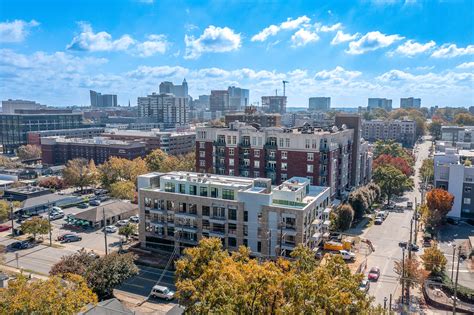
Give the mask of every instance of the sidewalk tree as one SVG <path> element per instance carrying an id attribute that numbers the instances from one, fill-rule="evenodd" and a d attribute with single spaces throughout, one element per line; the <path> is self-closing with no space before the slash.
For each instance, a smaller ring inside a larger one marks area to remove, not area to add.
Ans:
<path id="1" fill-rule="evenodd" d="M 423 254 L 420 256 L 423 262 L 425 270 L 431 273 L 439 274 L 444 271 L 447 263 L 447 260 L 444 254 L 438 247 L 437 243 L 433 243 L 431 247 L 425 249 Z"/>
<path id="2" fill-rule="evenodd" d="M 10 211 L 10 207 L 9 203 L 3 200 L 0 200 L 0 222 L 4 222 L 5 220 L 9 218 Z"/>
<path id="3" fill-rule="evenodd" d="M 419 172 L 420 179 L 424 184 L 425 180 L 429 183 L 433 182 L 434 178 L 434 163 L 433 159 L 429 158 L 424 160 L 423 161 L 422 165 L 420 168 L 420 174 Z"/>
<path id="4" fill-rule="evenodd" d="M 120 181 L 110 185 L 109 190 L 110 188 L 110 193 L 112 197 L 120 199 L 124 199 L 132 201 L 134 200 L 136 191 L 136 187 L 134 183 L 130 181 Z"/>
<path id="5" fill-rule="evenodd" d="M 76 274 L 78 275 L 85 276 L 88 268 L 96 258 L 92 253 L 85 250 L 86 249 L 82 249 L 74 253 L 61 257 L 60 261 L 53 265 L 49 273 L 53 276 L 56 275 Z"/>
<path id="6" fill-rule="evenodd" d="M 25 160 L 36 159 L 41 158 L 41 150 L 40 146 L 27 144 L 28 145 L 23 145 L 17 148 L 17 154 L 18 158 L 22 161 Z"/>
<path id="7" fill-rule="evenodd" d="M 66 184 L 72 186 L 76 187 L 80 187 L 82 193 L 84 187 L 95 185 L 97 181 L 98 176 L 97 169 L 93 160 L 87 161 L 86 159 L 78 158 L 77 159 L 69 160 L 66 167 L 63 171 L 63 178 Z"/>
<path id="8" fill-rule="evenodd" d="M 51 277 L 46 280 L 28 280 L 24 275 L 9 281 L 8 288 L 4 288 L 0 289 L 0 314 L 76 314 L 85 309 L 85 305 L 97 303 L 97 296 L 88 287 L 85 280 L 81 276 L 70 274 L 66 274 L 63 279 L 55 276 Z"/>
<path id="9" fill-rule="evenodd" d="M 367 185 L 367 188 L 373 192 L 374 194 L 374 202 L 379 202 L 381 197 L 381 190 L 379 186 L 373 182 L 372 182 Z"/>
<path id="10" fill-rule="evenodd" d="M 373 163 L 373 169 L 377 169 L 379 167 L 389 165 L 393 166 L 401 171 L 404 175 L 408 176 L 412 175 L 414 170 L 412 166 L 407 162 L 407 160 L 401 157 L 396 157 L 386 154 L 381 154 Z"/>
<path id="11" fill-rule="evenodd" d="M 121 235 L 125 236 L 126 240 L 127 242 L 129 238 L 129 237 L 134 234 L 137 233 L 137 225 L 133 224 L 127 224 L 127 225 L 120 227 L 118 232 L 120 236 Z"/>
<path id="12" fill-rule="evenodd" d="M 436 188 L 431 190 L 427 192 L 426 197 L 426 202 L 428 210 L 426 214 L 426 223 L 429 225 L 434 227 L 439 225 L 443 220 L 452 208 L 454 200 L 454 196 L 446 190 Z"/>
<path id="13" fill-rule="evenodd" d="M 376 169 L 373 175 L 373 179 L 376 184 L 380 186 L 382 195 L 387 197 L 388 204 L 394 194 L 400 194 L 405 191 L 413 188 L 413 181 L 396 168 L 390 165 L 386 166 L 382 166 Z"/>
<path id="14" fill-rule="evenodd" d="M 48 233 L 50 224 L 48 220 L 40 217 L 32 217 L 32 218 L 28 220 L 23 222 L 20 227 L 22 232 L 26 234 L 32 234 L 34 239 L 35 241 L 36 239 L 37 234 L 43 235 L 47 233 Z"/>
<path id="15" fill-rule="evenodd" d="M 214 238 L 202 239 L 198 247 L 186 249 L 183 257 L 176 262 L 177 292 L 181 304 L 191 313 L 227 313 L 262 314 L 284 313 L 291 314 L 345 313 L 366 313 L 370 311 L 371 298 L 358 289 L 363 275 L 353 275 L 341 257 L 328 257 L 323 265 L 319 265 L 310 249 L 299 244 L 292 253 L 292 262 L 281 257 L 278 261 L 267 260 L 262 262 L 251 258 L 249 248 L 241 247 L 238 252 L 230 253 L 222 248 L 221 240 Z"/>
<path id="16" fill-rule="evenodd" d="M 394 269 L 395 273 L 400 276 L 400 284 L 405 279 L 405 284 L 411 288 L 415 288 L 417 286 L 422 285 L 428 276 L 428 272 L 423 269 L 420 264 L 420 261 L 413 254 L 412 258 L 405 258 L 404 263 L 404 267 L 402 262 L 403 261 L 395 261 Z M 406 277 L 402 278 L 403 268 L 404 268 L 405 276 Z"/>
<path id="17" fill-rule="evenodd" d="M 357 219 L 361 219 L 369 208 L 369 203 L 364 193 L 358 189 L 349 194 L 348 198 L 348 202 L 352 208 L 354 212 L 354 217 Z"/>
<path id="18" fill-rule="evenodd" d="M 353 220 L 354 218 L 354 211 L 350 205 L 348 203 L 337 208 L 337 213 L 336 226 L 339 231 L 344 231 L 350 228 Z"/>
<path id="19" fill-rule="evenodd" d="M 431 123 L 428 125 L 428 129 L 430 133 L 435 140 L 439 140 L 441 137 L 441 128 L 445 123 L 440 119 L 433 119 Z"/>

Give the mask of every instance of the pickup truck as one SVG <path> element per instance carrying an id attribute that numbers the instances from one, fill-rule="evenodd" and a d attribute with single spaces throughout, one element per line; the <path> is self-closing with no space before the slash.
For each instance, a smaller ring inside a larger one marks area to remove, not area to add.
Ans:
<path id="1" fill-rule="evenodd" d="M 345 261 L 346 260 L 352 260 L 350 261 L 354 260 L 356 255 L 353 253 L 346 250 L 340 250 L 339 253 Z"/>

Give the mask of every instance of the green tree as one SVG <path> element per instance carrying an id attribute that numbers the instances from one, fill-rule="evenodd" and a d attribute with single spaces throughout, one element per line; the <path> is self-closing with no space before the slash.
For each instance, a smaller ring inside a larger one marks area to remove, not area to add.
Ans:
<path id="1" fill-rule="evenodd" d="M 372 182 L 367 185 L 367 187 L 368 189 L 373 192 L 374 196 L 374 202 L 379 202 L 381 197 L 381 190 L 379 186 L 373 182 Z"/>
<path id="2" fill-rule="evenodd" d="M 96 185 L 98 176 L 97 170 L 95 164 L 93 160 L 87 161 L 86 159 L 78 158 L 68 161 L 66 167 L 63 171 L 63 178 L 66 184 L 72 186 L 76 187 L 80 187 L 81 193 L 83 192 L 83 188 L 89 186 Z"/>
<path id="3" fill-rule="evenodd" d="M 460 125 L 465 125 L 470 126 L 474 125 L 474 115 L 473 115 L 469 113 L 459 113 L 455 115 L 454 119 L 454 123 Z"/>
<path id="4" fill-rule="evenodd" d="M 34 217 L 22 223 L 20 229 L 21 227 L 22 232 L 26 234 L 32 234 L 34 239 L 36 240 L 36 235 L 38 234 L 43 235 L 47 233 L 48 233 L 50 224 L 49 221 L 40 217 Z"/>
<path id="5" fill-rule="evenodd" d="M 152 171 L 160 171 L 162 167 L 164 162 L 167 158 L 168 156 L 165 152 L 160 149 L 156 149 L 153 151 L 145 157 L 145 161 L 149 170 Z"/>
<path id="6" fill-rule="evenodd" d="M 356 219 L 362 219 L 364 215 L 368 209 L 369 205 L 368 200 L 367 200 L 365 195 L 358 189 L 349 194 L 348 198 L 348 202 L 352 208 L 354 212 L 354 215 Z"/>
<path id="7" fill-rule="evenodd" d="M 82 249 L 75 253 L 61 257 L 60 261 L 53 265 L 49 273 L 53 276 L 73 274 L 84 276 L 86 275 L 87 270 L 94 260 L 98 258 L 91 252 Z"/>
<path id="8" fill-rule="evenodd" d="M 59 277 L 51 277 L 46 280 L 39 280 L 29 281 L 26 277 L 22 276 L 10 281 L 8 287 L 0 289 L 0 314 L 76 314 L 82 310 L 87 305 L 97 303 L 97 296 L 88 288 L 84 279 L 77 275 L 69 274 L 64 276 L 65 281 Z"/>
<path id="9" fill-rule="evenodd" d="M 21 161 L 25 160 L 36 159 L 41 158 L 41 148 L 35 145 L 31 145 L 27 144 L 29 145 L 25 145 L 18 147 L 17 151 L 17 155 L 18 157 Z"/>
<path id="10" fill-rule="evenodd" d="M 387 201 L 389 204 L 391 199 L 394 194 L 400 194 L 405 191 L 413 188 L 413 181 L 396 168 L 390 165 L 378 167 L 375 171 L 373 175 L 373 179 L 376 184 L 380 186 L 382 194 L 387 197 Z"/>
<path id="11" fill-rule="evenodd" d="M 434 178 L 434 163 L 433 159 L 429 158 L 424 160 L 420 169 L 420 174 L 419 172 L 420 179 L 423 183 L 426 181 L 429 183 L 433 182 Z"/>
<path id="12" fill-rule="evenodd" d="M 430 133 L 435 140 L 439 140 L 441 137 L 441 128 L 443 124 L 443 121 L 439 120 L 434 120 L 428 125 L 428 129 Z"/>
<path id="13" fill-rule="evenodd" d="M 434 273 L 438 274 L 444 271 L 445 267 L 447 263 L 447 260 L 444 254 L 438 247 L 437 243 L 433 243 L 431 247 L 425 249 L 423 255 L 420 256 L 423 262 L 425 270 Z"/>
<path id="14" fill-rule="evenodd" d="M 148 168 L 145 162 L 142 158 L 138 158 L 131 160 L 116 157 L 112 157 L 99 167 L 100 180 L 103 186 L 109 189 L 112 184 L 122 181 L 129 181 L 135 185 L 138 176 L 144 174 L 148 172 Z"/>
<path id="15" fill-rule="evenodd" d="M 354 217 L 354 211 L 350 205 L 348 204 L 344 204 L 346 205 L 341 205 L 337 210 L 337 216 L 336 225 L 339 231 L 344 231 L 350 228 Z"/>
<path id="16" fill-rule="evenodd" d="M 10 208 L 10 207 L 9 203 L 3 200 L 0 200 L 0 222 L 3 222 L 9 218 Z"/>
<path id="17" fill-rule="evenodd" d="M 133 224 L 127 224 L 127 225 L 120 227 L 118 232 L 120 236 L 121 235 L 125 236 L 126 240 L 127 242 L 129 238 L 129 237 L 134 234 L 137 233 L 137 225 Z"/>
<path id="18" fill-rule="evenodd" d="M 210 238 L 201 240 L 198 247 L 186 249 L 184 255 L 176 264 L 177 292 L 181 304 L 185 306 L 189 313 L 258 314 L 281 314 L 358 313 L 366 313 L 370 311 L 371 298 L 358 289 L 363 275 L 352 274 L 340 256 L 328 257 L 323 265 L 319 265 L 310 249 L 299 244 L 292 253 L 292 262 L 282 258 L 276 261 L 251 259 L 249 248 L 241 247 L 238 252 L 230 253 L 223 250 L 220 239 Z"/>
<path id="19" fill-rule="evenodd" d="M 109 186 L 111 196 L 112 196 L 119 199 L 125 199 L 133 201 L 135 197 L 136 189 L 135 185 L 133 182 L 129 181 L 120 181 L 110 185 L 110 188 Z"/>

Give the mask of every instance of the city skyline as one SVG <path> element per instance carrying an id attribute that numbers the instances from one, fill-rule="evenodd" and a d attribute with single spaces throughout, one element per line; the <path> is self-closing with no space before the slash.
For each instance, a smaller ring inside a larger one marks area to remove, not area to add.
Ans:
<path id="1" fill-rule="evenodd" d="M 393 107 L 398 107 L 401 96 L 422 98 L 422 106 L 474 106 L 474 42 L 474 10 L 472 1 L 449 3 L 430 1 L 359 1 L 348 4 L 340 2 L 312 2 L 259 4 L 217 2 L 202 5 L 191 2 L 180 2 L 131 0 L 116 2 L 111 1 L 70 3 L 47 1 L 0 1 L 0 95 L 1 99 L 27 99 L 54 106 L 85 105 L 89 104 L 89 89 L 118 95 L 119 105 L 127 106 L 129 101 L 136 106 L 137 97 L 157 92 L 161 81 L 171 81 L 178 85 L 185 77 L 189 85 L 189 94 L 196 98 L 202 94 L 210 94 L 211 89 L 226 89 L 229 85 L 250 89 L 250 103 L 259 102 L 262 95 L 282 94 L 282 80 L 291 81 L 287 86 L 288 107 L 307 107 L 309 96 L 331 96 L 332 107 L 348 107 L 367 106 L 367 99 L 371 97 L 393 98 Z"/>

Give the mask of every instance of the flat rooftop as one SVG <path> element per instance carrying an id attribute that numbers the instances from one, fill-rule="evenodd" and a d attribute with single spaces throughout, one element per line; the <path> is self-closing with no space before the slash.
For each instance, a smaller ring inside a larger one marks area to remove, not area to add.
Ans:
<path id="1" fill-rule="evenodd" d="M 145 137 L 168 136 L 177 136 L 196 135 L 196 133 L 191 131 L 185 131 L 181 132 L 175 131 L 160 131 L 160 129 L 153 129 L 149 131 L 138 130 L 128 129 L 122 130 L 124 129 L 108 128 L 105 131 L 106 134 L 116 135 L 129 136 Z"/>
<path id="2" fill-rule="evenodd" d="M 228 176 L 223 175 L 207 174 L 196 173 L 188 172 L 183 172 L 179 171 L 177 172 L 172 172 L 164 174 L 161 178 L 167 180 L 174 180 L 186 182 L 194 182 L 206 184 L 220 185 L 242 189 L 246 188 L 254 183 L 255 179 L 251 178 Z"/>
<path id="3" fill-rule="evenodd" d="M 79 144 L 100 145 L 118 145 L 129 146 L 133 144 L 138 144 L 139 142 L 134 141 L 116 140 L 104 137 L 84 138 L 75 138 L 55 137 L 49 137 L 54 139 L 56 143 L 75 143 Z"/>

